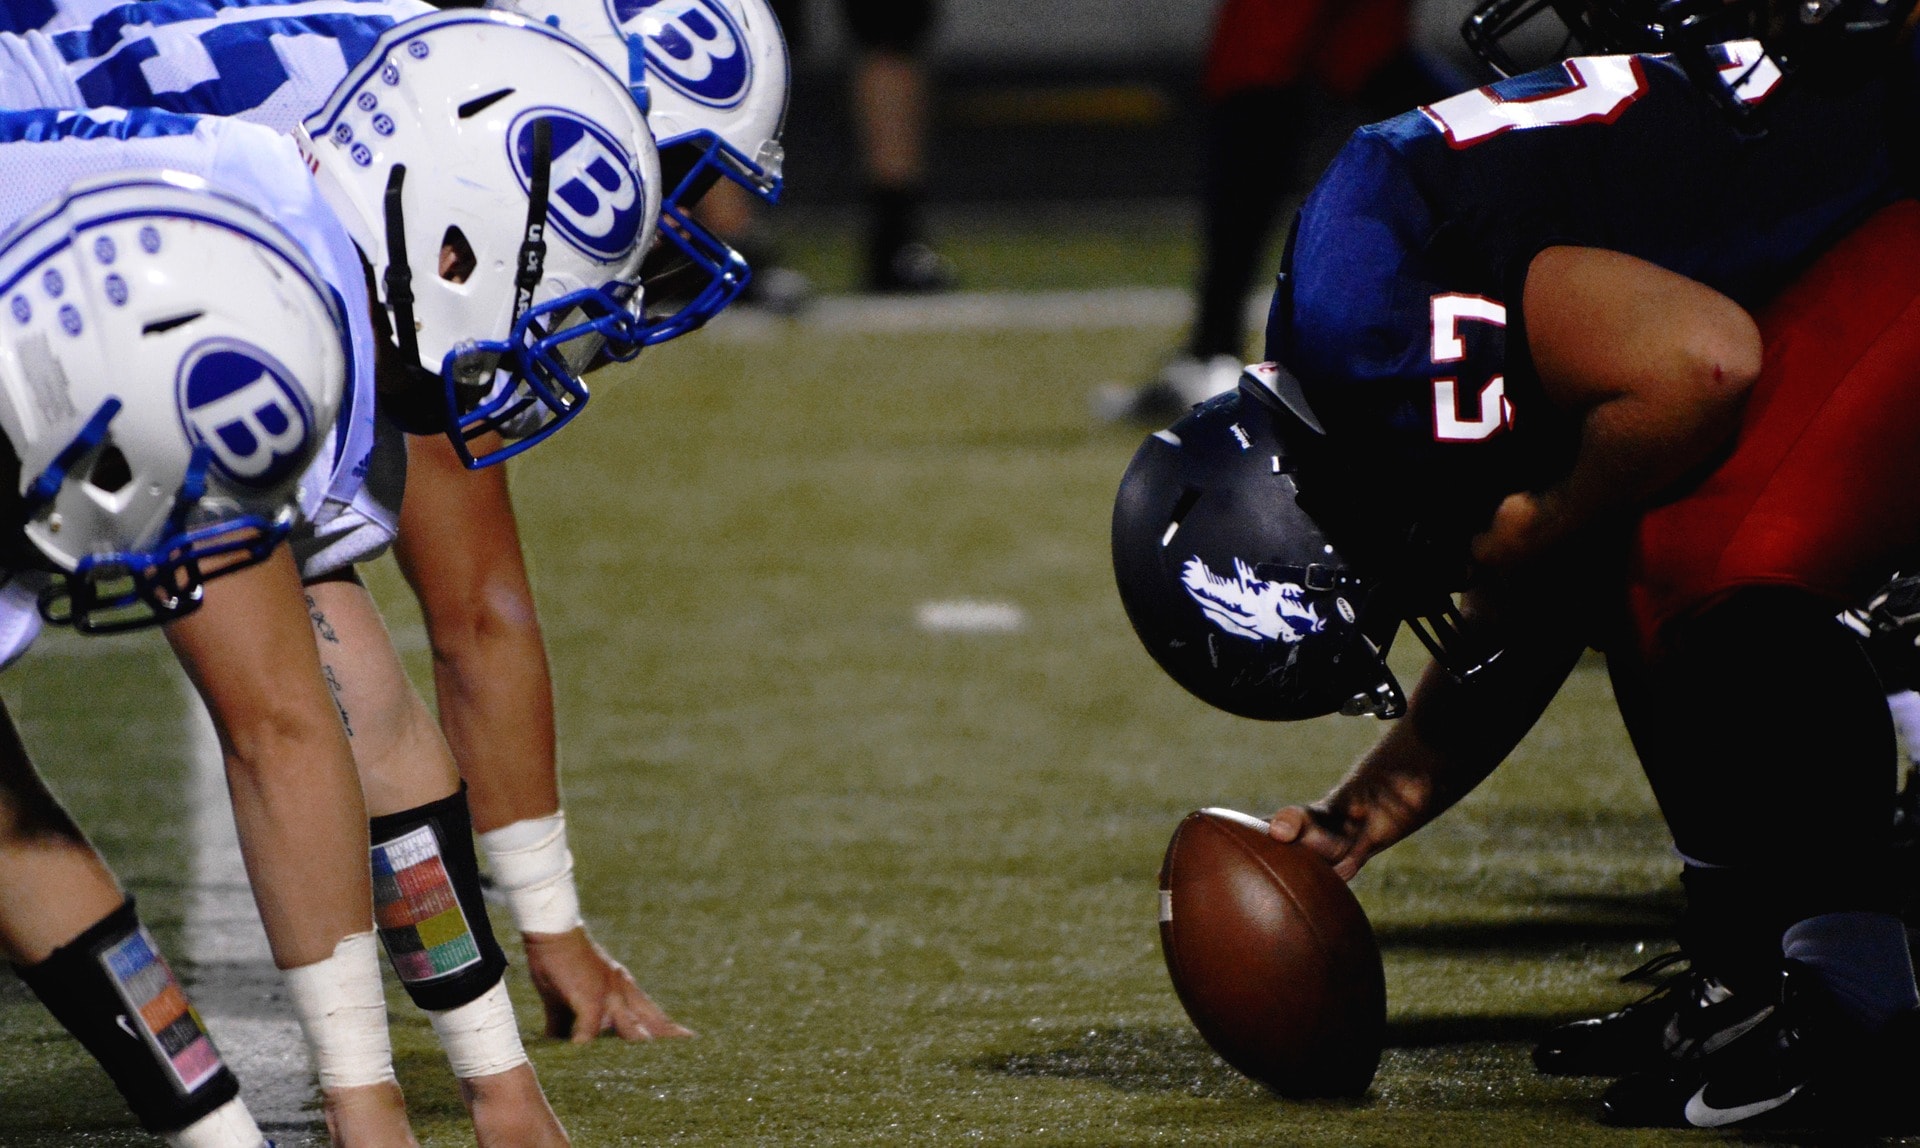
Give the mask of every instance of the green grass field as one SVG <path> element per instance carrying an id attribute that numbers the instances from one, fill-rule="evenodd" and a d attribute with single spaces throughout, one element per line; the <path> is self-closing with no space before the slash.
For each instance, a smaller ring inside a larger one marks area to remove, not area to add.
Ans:
<path id="1" fill-rule="evenodd" d="M 595 931 L 698 1039 L 651 1046 L 531 1044 L 536 1064 L 577 1145 L 1644 1144 L 1703 1141 L 1700 1135 L 1611 1132 L 1592 1121 L 1596 1081 L 1540 1079 L 1525 1062 L 1531 1037 L 1551 1023 L 1629 999 L 1613 979 L 1661 941 L 1676 903 L 1674 863 L 1596 664 L 1585 665 L 1513 761 L 1450 816 L 1373 864 L 1355 885 L 1385 947 L 1391 1044 L 1371 1095 L 1358 1104 L 1283 1104 L 1225 1068 L 1193 1033 L 1169 987 L 1158 950 L 1154 877 L 1167 837 L 1186 810 L 1216 803 L 1258 812 L 1321 793 L 1378 728 L 1360 718 L 1271 727 L 1216 714 L 1169 683 L 1138 647 L 1113 593 L 1105 539 L 1113 489 L 1139 434 L 1090 423 L 1087 388 L 1149 370 L 1176 330 L 828 338 L 797 324 L 750 342 L 715 332 L 652 351 L 626 376 L 596 385 L 594 409 L 558 441 L 517 463 L 513 476 L 557 678 L 567 794 L 583 894 Z M 0 682 L 50 777 L 136 892 L 163 945 L 181 950 L 186 764 L 170 661 L 158 641 L 57 639 Z M 0 978 L 0 1145 L 143 1144 L 108 1085 L 12 978 Z M 424 1144 L 472 1143 L 425 1023 L 393 993 L 400 1069 Z M 915 625 L 921 603 L 964 599 L 1014 604 L 1027 621 L 1016 633 L 931 634 Z M 371 576 L 423 684 L 416 617 L 390 564 Z M 518 968 L 511 974 L 530 1039 L 536 1030 L 532 997 Z M 1017 236 L 1029 265 L 1052 272 L 1056 259 Z M 319 1142 L 298 1128 L 277 1130 L 284 1145 Z"/>

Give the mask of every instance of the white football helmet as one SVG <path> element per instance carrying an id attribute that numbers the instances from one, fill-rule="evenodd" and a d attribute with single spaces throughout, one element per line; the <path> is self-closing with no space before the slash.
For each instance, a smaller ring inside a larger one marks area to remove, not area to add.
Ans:
<path id="1" fill-rule="evenodd" d="M 602 354 L 629 359 L 647 341 L 639 278 L 641 260 L 653 244 L 660 206 L 659 160 L 647 122 L 621 81 L 579 44 L 553 28 L 500 12 L 454 9 L 392 25 L 294 136 L 317 175 L 322 194 L 336 210 L 373 268 L 394 341 L 417 385 L 432 389 L 431 421 L 447 432 L 469 467 L 497 462 L 541 441 L 579 413 L 589 396 L 579 374 Z M 473 456 L 468 443 L 486 431 L 502 431 L 517 440 L 483 457 Z"/>
<path id="2" fill-rule="evenodd" d="M 779 202 L 783 188 L 783 132 L 789 93 L 789 62 L 784 35 L 767 0 L 488 0 L 489 5 L 551 23 L 572 34 L 627 80 L 653 128 L 667 185 L 662 212 L 662 232 L 704 280 L 674 289 L 675 297 L 691 295 L 694 301 L 656 327 L 654 342 L 695 329 L 730 303 L 746 283 L 747 266 L 733 250 L 690 216 L 691 209 L 717 176 L 730 178 L 769 202 Z M 649 284 L 658 281 L 649 267 Z"/>
<path id="3" fill-rule="evenodd" d="M 301 476 L 334 423 L 344 393 L 349 352 L 340 301 L 292 238 L 248 206 L 217 193 L 193 176 L 153 171 L 87 179 L 0 239 L 0 426 L 19 465 L 17 489 L 26 539 L 58 572 L 40 602 L 46 618 L 92 632 L 131 628 L 180 616 L 198 606 L 203 579 L 262 560 L 291 529 Z"/>

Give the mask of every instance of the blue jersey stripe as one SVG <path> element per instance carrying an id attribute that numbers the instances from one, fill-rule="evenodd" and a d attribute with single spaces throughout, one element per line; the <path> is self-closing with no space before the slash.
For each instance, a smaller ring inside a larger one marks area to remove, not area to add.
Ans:
<path id="1" fill-rule="evenodd" d="M 62 109 L 39 109 L 0 113 L 0 143 L 49 142 L 71 139 L 80 140 L 156 138 L 193 135 L 198 122 L 196 117 L 156 109 L 136 108 L 110 117 L 96 117 L 88 113 Z"/>

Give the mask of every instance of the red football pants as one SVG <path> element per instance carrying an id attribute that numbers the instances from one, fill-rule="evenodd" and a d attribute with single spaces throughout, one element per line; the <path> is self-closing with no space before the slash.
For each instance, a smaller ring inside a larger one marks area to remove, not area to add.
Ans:
<path id="1" fill-rule="evenodd" d="M 1897 569 L 1911 562 L 1920 538 L 1920 204 L 1905 200 L 1882 210 L 1826 254 L 1759 317 L 1766 352 L 1762 374 L 1748 400 L 1732 453 L 1688 494 L 1644 514 L 1634 539 L 1628 567 L 1628 608 L 1642 651 L 1654 653 L 1664 626 L 1699 612 L 1744 586 L 1788 586 L 1803 589 L 1841 606 L 1861 602 Z"/>

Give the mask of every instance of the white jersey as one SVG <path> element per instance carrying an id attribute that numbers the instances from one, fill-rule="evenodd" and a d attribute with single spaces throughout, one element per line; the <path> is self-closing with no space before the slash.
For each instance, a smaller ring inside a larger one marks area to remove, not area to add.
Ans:
<path id="1" fill-rule="evenodd" d="M 102 13 L 126 0 L 5 0 L 0 5 L 0 31 L 18 33 L 36 30 L 49 33 L 87 26 Z"/>
<path id="2" fill-rule="evenodd" d="M 175 112 L 238 117 L 285 132 L 320 107 L 352 66 L 368 53 L 378 36 L 395 23 L 437 10 L 421 0 L 155 0 L 104 8 L 83 26 L 0 34 L 0 107 L 153 107 Z"/>
<path id="3" fill-rule="evenodd" d="M 374 334 L 365 300 L 365 281 L 359 257 L 343 226 L 323 200 L 291 138 L 255 125 L 211 117 L 184 116 L 147 109 L 102 109 L 86 111 L 48 109 L 0 112 L 0 233 L 52 200 L 81 178 L 118 171 L 167 169 L 197 176 L 213 187 L 255 208 L 294 237 L 337 296 L 354 350 L 338 419 L 300 483 L 299 504 L 307 529 L 321 528 L 352 504 L 364 480 L 374 445 Z M 0 598 L 0 616 L 18 604 Z M 0 665 L 20 651 L 0 649 Z M 14 629 L 0 619 L 0 637 Z"/>

